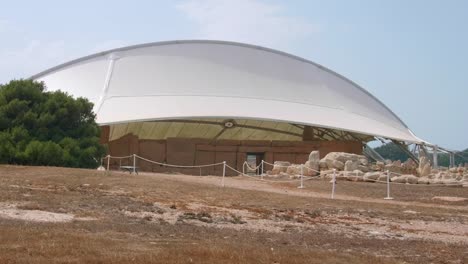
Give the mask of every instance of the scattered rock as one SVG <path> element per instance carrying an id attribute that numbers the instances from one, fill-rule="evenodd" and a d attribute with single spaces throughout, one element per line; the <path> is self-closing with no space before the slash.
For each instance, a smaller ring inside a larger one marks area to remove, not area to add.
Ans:
<path id="1" fill-rule="evenodd" d="M 442 196 L 436 196 L 431 199 L 433 200 L 438 200 L 442 201 L 457 202 L 468 201 L 468 198 L 458 197 Z"/>

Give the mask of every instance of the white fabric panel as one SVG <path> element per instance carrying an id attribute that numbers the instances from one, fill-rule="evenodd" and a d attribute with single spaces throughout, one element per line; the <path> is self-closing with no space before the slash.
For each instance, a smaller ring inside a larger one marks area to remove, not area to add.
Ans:
<path id="1" fill-rule="evenodd" d="M 109 58 L 115 58 L 110 81 L 102 106 L 97 114 L 97 122 L 104 125 L 147 120 L 156 120 L 180 118 L 242 118 L 290 122 L 332 128 L 412 142 L 421 142 L 420 138 L 415 137 L 402 121 L 378 100 L 349 80 L 321 66 L 294 56 L 259 47 L 236 43 L 213 41 L 178 41 L 142 45 L 106 52 L 91 56 L 45 72 L 32 78 L 43 80 L 49 88 L 65 90 L 75 95 L 85 96 L 96 103 L 101 94 L 107 73 Z"/>
<path id="2" fill-rule="evenodd" d="M 105 58 L 97 60 L 88 61 L 61 69 L 53 73 L 38 77 L 36 80 L 45 82 L 48 91 L 60 90 L 65 91 L 76 97 L 84 97 L 95 103 L 97 102 L 103 89 L 108 68 L 109 61 Z"/>

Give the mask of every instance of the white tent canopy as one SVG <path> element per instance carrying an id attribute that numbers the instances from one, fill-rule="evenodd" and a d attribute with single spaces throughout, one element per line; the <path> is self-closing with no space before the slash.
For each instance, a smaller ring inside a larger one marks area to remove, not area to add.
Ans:
<path id="1" fill-rule="evenodd" d="M 94 102 L 98 123 L 103 125 L 145 121 L 183 119 L 218 118 L 249 119 L 282 122 L 341 130 L 413 143 L 422 143 L 395 114 L 381 102 L 359 86 L 342 76 L 322 66 L 295 56 L 266 48 L 244 44 L 219 41 L 191 40 L 153 43 L 122 48 L 100 53 L 69 62 L 33 76 L 32 79 L 44 82 L 49 90 L 63 90 L 75 96 L 85 97 Z"/>

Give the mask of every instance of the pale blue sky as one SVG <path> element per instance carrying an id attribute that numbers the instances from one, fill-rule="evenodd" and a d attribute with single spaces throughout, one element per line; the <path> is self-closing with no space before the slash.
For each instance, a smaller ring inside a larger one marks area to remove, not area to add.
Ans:
<path id="1" fill-rule="evenodd" d="M 468 8 L 468 1 L 458 0 L 435 1 L 421 0 L 352 0 L 318 1 L 239 0 L 117 1 L 59 1 L 45 0 L 39 1 L 1 0 L 0 21 L 0 84 L 14 78 L 24 78 L 62 62 L 95 52 L 127 45 L 149 42 L 178 39 L 217 39 L 251 43 L 285 51 L 319 63 L 351 79 L 375 95 L 395 112 L 421 138 L 444 147 L 461 150 L 468 147 Z"/>

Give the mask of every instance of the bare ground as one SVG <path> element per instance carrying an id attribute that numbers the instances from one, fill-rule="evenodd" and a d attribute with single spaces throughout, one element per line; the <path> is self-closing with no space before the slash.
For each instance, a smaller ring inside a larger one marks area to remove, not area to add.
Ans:
<path id="1" fill-rule="evenodd" d="M 338 182 L 335 200 L 330 199 L 331 186 L 327 181 L 315 180 L 305 181 L 305 189 L 297 189 L 298 183 L 263 182 L 243 177 L 230 177 L 225 179 L 225 188 L 221 187 L 221 177 L 156 174 L 141 174 L 137 176 L 114 172 L 110 174 L 93 170 L 36 167 L 0 166 L 0 263 L 263 263 L 468 263 L 468 188 L 436 187 L 416 185 L 394 185 L 391 190 L 394 201 L 383 200 L 386 189 L 385 184 L 345 182 Z"/>

